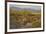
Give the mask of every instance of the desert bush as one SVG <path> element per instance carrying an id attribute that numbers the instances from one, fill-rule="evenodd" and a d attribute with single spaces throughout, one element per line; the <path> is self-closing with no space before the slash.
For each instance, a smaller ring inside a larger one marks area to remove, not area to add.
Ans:
<path id="1" fill-rule="evenodd" d="M 11 29 L 14 28 L 36 28 L 41 27 L 41 14 L 32 14 L 32 11 L 28 11 L 24 10 L 25 11 L 10 11 L 10 23 L 11 27 L 10 25 Z"/>

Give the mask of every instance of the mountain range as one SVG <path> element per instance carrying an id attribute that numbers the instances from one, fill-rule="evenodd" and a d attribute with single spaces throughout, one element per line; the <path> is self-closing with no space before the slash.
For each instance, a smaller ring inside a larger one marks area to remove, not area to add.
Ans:
<path id="1" fill-rule="evenodd" d="M 38 13 L 42 11 L 40 10 L 38 10 L 30 8 L 26 8 L 14 7 L 9 7 L 13 10 L 18 10 L 16 11 L 21 10 L 25 10 L 34 12 L 38 12 Z"/>

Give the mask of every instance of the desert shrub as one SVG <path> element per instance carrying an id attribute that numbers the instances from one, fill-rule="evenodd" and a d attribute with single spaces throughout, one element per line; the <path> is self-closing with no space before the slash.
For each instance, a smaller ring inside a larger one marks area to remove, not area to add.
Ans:
<path id="1" fill-rule="evenodd" d="M 18 11 L 14 10 L 16 11 L 10 11 L 10 24 L 11 26 L 9 27 L 13 28 L 30 28 L 28 27 L 32 28 L 36 28 L 41 27 L 41 20 L 40 22 L 41 18 L 41 15 L 39 14 L 32 14 L 32 11 L 22 10 L 24 11 L 20 10 L 22 11 Z M 13 27 L 13 26 L 14 26 L 15 27 Z"/>

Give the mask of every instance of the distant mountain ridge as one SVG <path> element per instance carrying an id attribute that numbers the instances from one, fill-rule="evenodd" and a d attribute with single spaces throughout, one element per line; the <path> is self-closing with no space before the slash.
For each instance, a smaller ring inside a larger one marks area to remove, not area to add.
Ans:
<path id="1" fill-rule="evenodd" d="M 12 10 L 18 10 L 16 11 L 20 10 L 24 10 L 31 11 L 35 13 L 35 12 L 39 12 L 37 13 L 41 12 L 41 10 L 37 10 L 29 8 L 25 8 L 15 7 L 11 7 Z"/>

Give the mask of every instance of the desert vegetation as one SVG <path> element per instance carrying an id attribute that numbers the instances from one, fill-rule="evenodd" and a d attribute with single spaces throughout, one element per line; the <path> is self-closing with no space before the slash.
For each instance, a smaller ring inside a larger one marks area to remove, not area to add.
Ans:
<path id="1" fill-rule="evenodd" d="M 10 8 L 10 28 L 12 29 L 14 29 L 18 28 L 16 29 L 21 28 L 37 28 L 41 27 L 41 14 L 39 13 L 33 13 L 32 11 L 26 10 L 11 10 Z"/>

